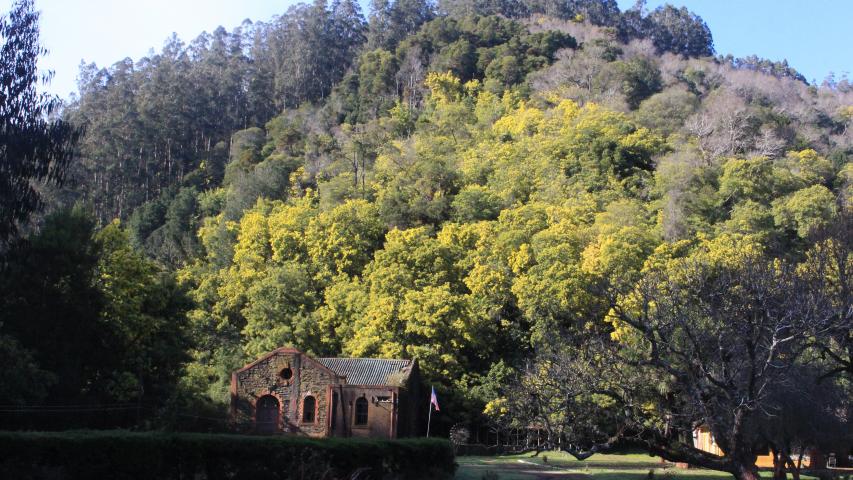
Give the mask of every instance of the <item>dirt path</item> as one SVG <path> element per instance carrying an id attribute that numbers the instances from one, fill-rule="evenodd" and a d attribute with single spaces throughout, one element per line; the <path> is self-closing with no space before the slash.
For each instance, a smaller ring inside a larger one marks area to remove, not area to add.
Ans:
<path id="1" fill-rule="evenodd" d="M 493 465 L 487 463 L 481 464 L 473 464 L 465 465 L 465 468 L 470 470 L 484 473 L 491 470 L 501 473 L 513 473 L 529 475 L 538 480 L 547 480 L 551 479 L 564 480 L 587 480 L 590 478 L 587 474 L 579 472 L 574 472 L 561 469 L 557 469 L 521 460 L 515 462 L 497 463 Z"/>

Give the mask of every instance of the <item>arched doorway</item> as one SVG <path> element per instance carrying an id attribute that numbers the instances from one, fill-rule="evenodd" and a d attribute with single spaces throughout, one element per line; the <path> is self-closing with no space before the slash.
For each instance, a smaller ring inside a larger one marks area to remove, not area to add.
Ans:
<path id="1" fill-rule="evenodd" d="M 256 432 L 264 434 L 269 434 L 278 433 L 279 427 L 280 405 L 278 399 L 271 395 L 266 395 L 259 398 L 256 404 Z"/>

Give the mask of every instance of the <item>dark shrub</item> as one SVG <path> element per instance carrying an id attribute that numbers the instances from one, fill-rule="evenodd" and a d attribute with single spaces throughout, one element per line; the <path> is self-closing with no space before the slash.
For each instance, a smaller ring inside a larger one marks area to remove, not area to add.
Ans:
<path id="1" fill-rule="evenodd" d="M 368 440 L 334 439 L 310 439 L 298 437 L 259 437 L 232 435 L 188 434 L 77 431 L 57 433 L 30 433 L 0 432 L 0 478 L 68 480 L 106 478 L 117 479 L 179 479 L 192 478 L 213 480 L 348 479 L 355 471 L 364 471 L 360 479 L 390 480 L 395 479 L 451 479 L 456 467 L 451 443 L 440 439 Z"/>

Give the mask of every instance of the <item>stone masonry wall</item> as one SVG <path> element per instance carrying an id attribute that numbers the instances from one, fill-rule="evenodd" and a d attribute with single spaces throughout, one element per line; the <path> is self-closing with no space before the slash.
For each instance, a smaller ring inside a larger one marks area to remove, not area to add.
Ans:
<path id="1" fill-rule="evenodd" d="M 242 431 L 254 431 L 255 407 L 258 399 L 266 395 L 272 395 L 278 399 L 280 406 L 280 432 L 301 434 L 316 437 L 327 436 L 326 422 L 328 407 L 327 391 L 329 386 L 337 383 L 336 377 L 328 372 L 323 366 L 297 352 L 284 351 L 275 353 L 244 370 L 235 373 L 234 398 L 235 405 L 233 410 L 235 426 Z M 303 423 L 303 400 L 308 395 L 314 395 L 316 407 L 314 423 Z M 288 368 L 293 373 L 289 381 L 281 376 L 281 372 Z"/>
<path id="2" fill-rule="evenodd" d="M 298 412 L 297 421 L 298 431 L 306 435 L 316 437 L 329 435 L 327 428 L 327 419 L 329 403 L 328 390 L 330 385 L 337 384 L 336 377 L 332 376 L 323 368 L 312 360 L 308 359 L 302 363 L 300 374 Z M 310 395 L 314 396 L 316 408 L 315 415 L 315 422 L 306 424 L 302 422 L 303 414 L 304 398 Z"/>

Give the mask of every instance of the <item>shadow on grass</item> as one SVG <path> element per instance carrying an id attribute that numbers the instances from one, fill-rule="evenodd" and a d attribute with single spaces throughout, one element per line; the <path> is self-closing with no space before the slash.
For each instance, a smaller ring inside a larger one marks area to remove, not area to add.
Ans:
<path id="1" fill-rule="evenodd" d="M 455 480 L 540 480 L 544 479 L 567 480 L 646 480 L 650 478 L 657 480 L 714 480 L 733 479 L 731 475 L 726 473 L 699 469 L 681 469 L 673 466 L 663 467 L 660 458 L 638 453 L 596 455 L 582 462 L 560 452 L 547 452 L 535 457 L 529 454 L 487 457 L 465 456 L 456 458 L 459 465 Z M 762 472 L 762 478 L 769 479 L 773 475 L 769 472 Z M 649 470 L 654 471 L 654 477 L 649 477 Z M 815 480 L 804 475 L 803 480 Z M 497 476 L 485 477 L 490 472 Z"/>
<path id="2" fill-rule="evenodd" d="M 732 477 L 728 474 L 705 472 L 701 473 L 673 470 L 669 469 L 664 471 L 655 471 L 654 476 L 650 477 L 648 472 L 642 473 L 635 471 L 591 471 L 590 478 L 596 480 L 644 480 L 648 479 L 661 480 L 675 480 L 679 479 L 698 480 L 719 480 Z"/>
<path id="3" fill-rule="evenodd" d="M 582 462 L 549 454 L 547 464 L 542 456 L 534 457 L 527 455 L 517 455 L 498 457 L 457 457 L 460 466 L 455 480 L 541 480 L 545 479 L 564 480 L 645 480 L 650 479 L 719 480 L 732 477 L 725 473 L 700 470 L 683 470 L 675 468 L 660 468 L 659 460 L 645 456 L 645 458 L 634 455 L 617 455 L 601 456 L 593 462 Z M 649 477 L 649 471 L 654 471 L 654 477 Z"/>

